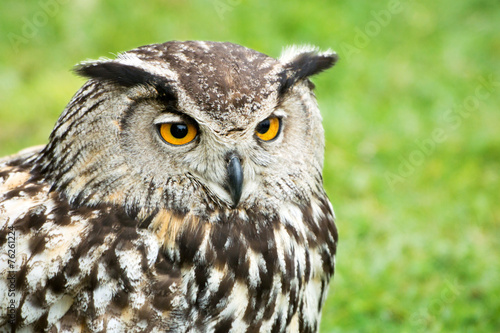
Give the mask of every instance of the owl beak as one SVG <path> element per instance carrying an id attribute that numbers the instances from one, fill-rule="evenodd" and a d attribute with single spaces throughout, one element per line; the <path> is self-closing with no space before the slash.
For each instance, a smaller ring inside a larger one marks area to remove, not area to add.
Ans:
<path id="1" fill-rule="evenodd" d="M 229 192 L 231 196 L 233 203 L 233 209 L 237 206 L 240 200 L 242 192 L 243 178 L 243 173 L 240 158 L 234 153 L 229 156 L 229 160 L 227 166 L 228 181 L 227 183 Z"/>

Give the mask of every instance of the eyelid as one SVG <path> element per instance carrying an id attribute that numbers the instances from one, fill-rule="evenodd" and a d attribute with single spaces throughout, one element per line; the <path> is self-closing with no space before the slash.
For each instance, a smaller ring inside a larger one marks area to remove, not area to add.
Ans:
<path id="1" fill-rule="evenodd" d="M 285 119 L 287 118 L 287 114 L 284 110 L 278 109 L 266 118 L 276 117 L 280 119 Z"/>
<path id="2" fill-rule="evenodd" d="M 279 121 L 280 119 L 280 125 L 283 126 L 283 120 L 287 119 L 288 115 L 287 114 L 284 110 L 279 109 L 277 110 L 265 118 L 258 121 L 257 124 L 257 125 L 261 123 L 263 121 L 270 118 L 278 118 Z"/>
<path id="3" fill-rule="evenodd" d="M 156 126 L 157 125 L 165 123 L 182 123 L 186 122 L 185 118 L 177 114 L 171 113 L 163 113 L 157 117 L 153 122 Z"/>

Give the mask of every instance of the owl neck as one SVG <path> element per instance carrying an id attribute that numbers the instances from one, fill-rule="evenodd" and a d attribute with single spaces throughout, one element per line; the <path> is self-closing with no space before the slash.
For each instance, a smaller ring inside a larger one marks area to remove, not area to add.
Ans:
<path id="1" fill-rule="evenodd" d="M 328 244 L 329 251 L 334 255 L 336 245 L 337 233 L 334 223 L 334 215 L 326 196 L 322 197 L 315 196 L 305 205 L 283 204 L 280 209 L 272 213 L 268 212 L 257 207 L 246 209 L 234 209 L 216 210 L 203 216 L 197 216 L 192 213 L 180 214 L 165 210 L 161 210 L 154 215 L 148 228 L 155 233 L 162 243 L 166 258 L 171 261 L 192 264 L 201 263 L 223 267 L 227 265 L 237 275 L 248 277 L 249 272 L 248 251 L 257 256 L 261 256 L 270 271 L 277 265 L 276 260 L 279 255 L 294 253 L 293 247 L 306 246 L 311 249 Z M 324 266 L 331 268 L 333 274 L 333 262 L 329 262 Z"/>

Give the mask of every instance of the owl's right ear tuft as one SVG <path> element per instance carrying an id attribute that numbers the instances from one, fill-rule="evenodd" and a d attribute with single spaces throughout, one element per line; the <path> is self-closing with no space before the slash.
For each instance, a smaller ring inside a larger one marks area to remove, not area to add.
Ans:
<path id="1" fill-rule="evenodd" d="M 75 73 L 85 78 L 110 82 L 127 88 L 139 85 L 151 86 L 155 88 L 163 98 L 175 99 L 175 94 L 172 89 L 169 81 L 165 79 L 134 66 L 107 60 L 109 61 L 104 61 L 86 62 L 76 66 L 74 69 Z"/>
<path id="2" fill-rule="evenodd" d="M 75 73 L 86 78 L 110 82 L 127 87 L 131 87 L 139 84 L 143 84 L 151 82 L 153 78 L 152 74 L 148 73 L 143 70 L 133 66 L 111 61 L 98 61 L 94 62 L 86 62 L 76 66 L 74 69 Z"/>

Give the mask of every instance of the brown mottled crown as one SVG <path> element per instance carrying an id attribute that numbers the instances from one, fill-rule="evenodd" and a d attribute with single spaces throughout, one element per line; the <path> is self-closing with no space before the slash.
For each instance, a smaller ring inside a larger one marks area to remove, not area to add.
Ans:
<path id="1" fill-rule="evenodd" d="M 284 63 L 257 51 L 235 44 L 226 42 L 173 41 L 160 44 L 146 45 L 122 54 L 115 60 L 82 63 L 76 70 L 80 75 L 90 78 L 110 81 L 128 87 L 138 84 L 146 84 L 154 86 L 161 93 L 174 97 L 177 92 L 171 83 L 178 80 L 188 96 L 203 111 L 212 113 L 213 119 L 223 118 L 227 112 L 250 113 L 258 108 L 272 93 L 285 94 L 288 89 L 299 81 L 333 66 L 337 59 L 336 53 L 319 53 L 315 48 L 293 48 L 292 55 L 288 54 Z"/>

